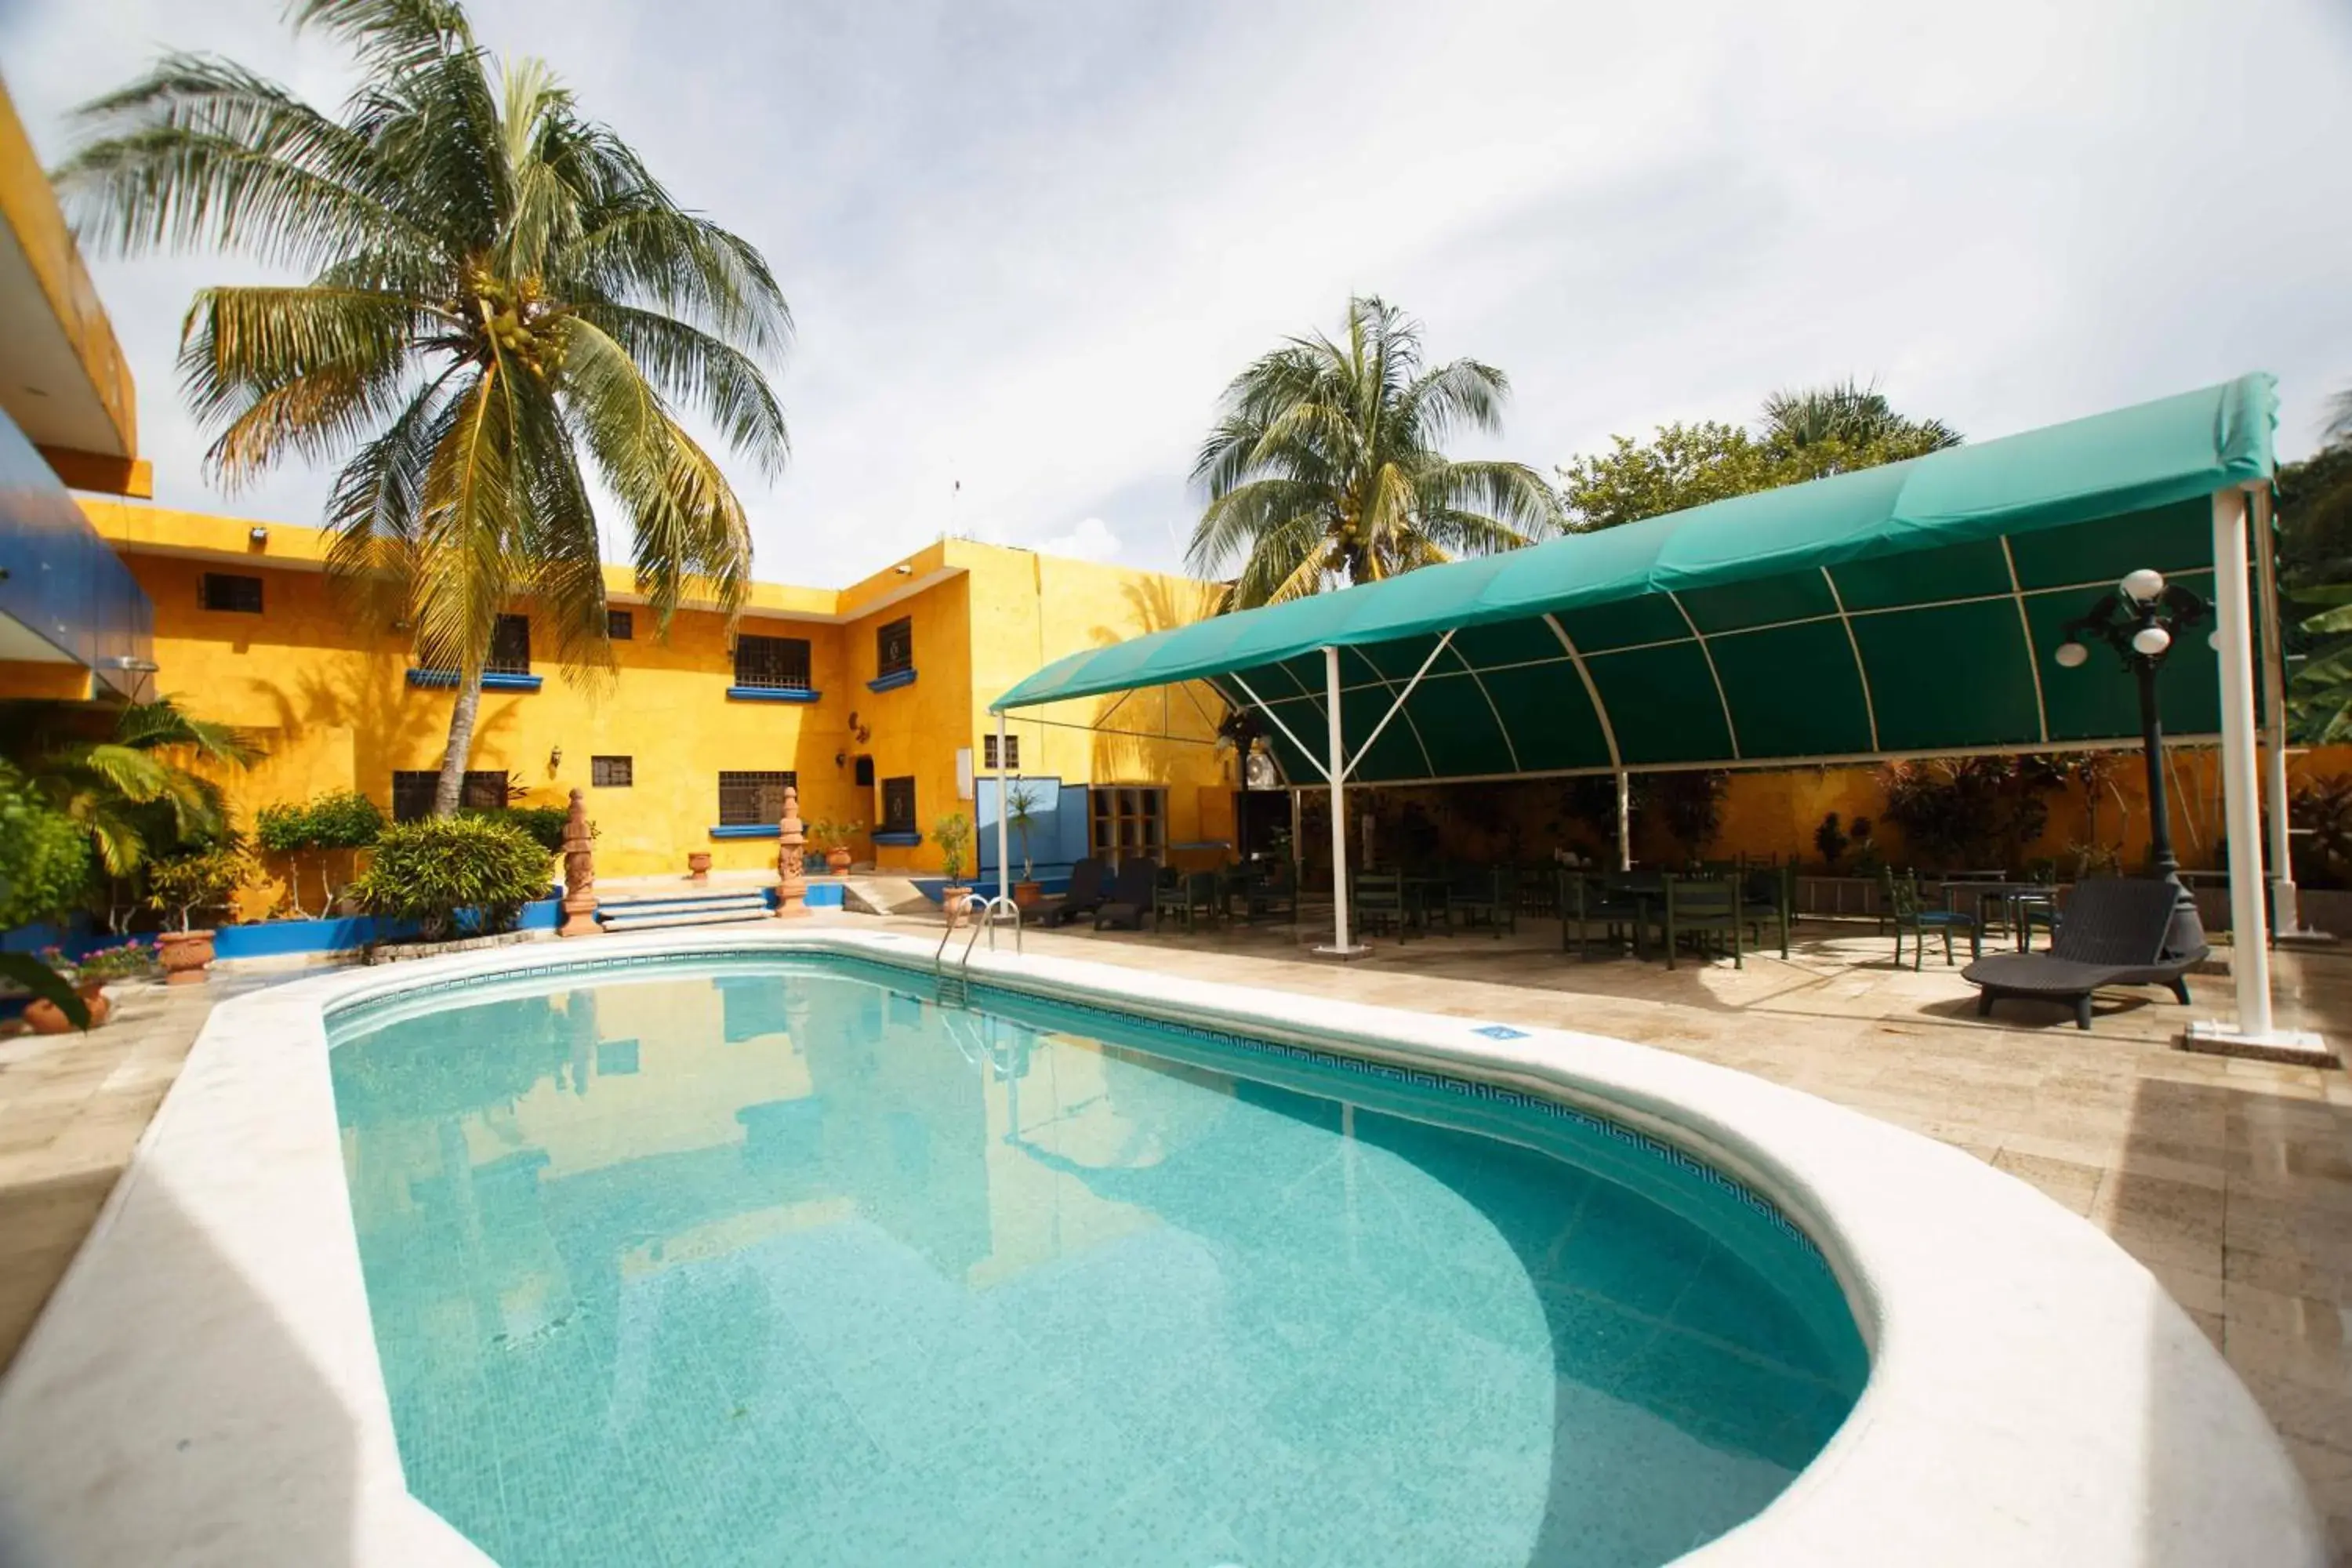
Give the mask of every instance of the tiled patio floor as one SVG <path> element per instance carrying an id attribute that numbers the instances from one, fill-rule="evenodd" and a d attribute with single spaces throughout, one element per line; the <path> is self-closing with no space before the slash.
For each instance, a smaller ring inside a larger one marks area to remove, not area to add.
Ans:
<path id="1" fill-rule="evenodd" d="M 1989 1024 L 1974 1017 L 1973 992 L 1937 959 L 1918 973 L 1889 964 L 1890 942 L 1858 926 L 1806 925 L 1790 961 L 1750 955 L 1745 969 L 1563 958 L 1549 921 L 1518 934 L 1381 942 L 1371 958 L 1343 965 L 1305 952 L 1317 931 L 1277 926 L 1163 936 L 1030 931 L 1029 949 L 1407 1008 L 1591 1030 L 1684 1052 L 1819 1094 L 1966 1149 L 2092 1218 L 2158 1274 L 2225 1351 L 2287 1437 L 2335 1531 L 2340 1560 L 2352 1565 L 2352 1083 L 2345 1073 L 2190 1056 L 2171 1048 L 2184 1020 L 2226 1005 L 2226 979 L 2192 981 L 2197 1005 L 2185 1013 L 2154 991 L 2103 998 L 2095 1031 L 2077 1032 L 2061 1008 L 2010 1004 Z M 225 983 L 202 987 L 131 989 L 119 998 L 117 1022 L 88 1037 L 0 1039 L 0 1365 L 12 1354 L 87 1230 Z M 2279 956 L 2281 1011 L 2343 1047 L 2352 1040 L 2352 950 Z M 899 929 L 937 932 L 937 922 L 891 921 Z"/>

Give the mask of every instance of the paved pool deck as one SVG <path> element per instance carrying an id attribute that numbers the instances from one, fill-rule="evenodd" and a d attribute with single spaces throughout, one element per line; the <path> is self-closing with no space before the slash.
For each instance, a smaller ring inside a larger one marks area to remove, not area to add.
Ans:
<path id="1" fill-rule="evenodd" d="M 2216 1016 L 2228 1005 L 2226 979 L 2198 977 L 2189 1010 L 2151 991 L 2105 994 L 2094 1032 L 2077 1032 L 2062 1008 L 2013 1003 L 1980 1023 L 1970 989 L 1936 957 L 1917 973 L 1890 964 L 1892 942 L 1864 925 L 1804 924 L 1790 960 L 1750 954 L 1745 967 L 1575 959 L 1559 952 L 1556 925 L 1532 921 L 1514 938 L 1468 934 L 1378 943 L 1372 956 L 1345 965 L 1309 955 L 1313 924 L 1158 934 L 1029 931 L 1029 950 L 1373 1004 L 1593 1031 L 1675 1050 L 1807 1090 L 1962 1148 L 2091 1218 L 2157 1274 L 2237 1368 L 2286 1438 L 2333 1532 L 2338 1560 L 2352 1565 L 2352 1083 L 2345 1073 L 2189 1055 L 2173 1047 L 2185 1017 Z M 0 1363 L 11 1356 L 84 1236 L 215 1001 L 253 980 L 221 977 L 202 987 L 119 987 L 116 1021 L 89 1036 L 0 1039 Z M 2280 954 L 2278 982 L 2283 1019 L 2318 1030 L 2341 1050 L 2352 1040 L 2352 950 Z M 937 932 L 938 922 L 833 916 L 865 926 Z"/>

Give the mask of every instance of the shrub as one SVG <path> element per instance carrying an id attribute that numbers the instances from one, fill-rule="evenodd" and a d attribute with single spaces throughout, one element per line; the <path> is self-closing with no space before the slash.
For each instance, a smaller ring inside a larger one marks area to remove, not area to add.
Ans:
<path id="1" fill-rule="evenodd" d="M 82 903 L 89 889 L 93 867 L 90 834 L 66 816 L 43 805 L 22 777 L 5 764 L 0 763 L 0 930 L 60 917 Z"/>
<path id="2" fill-rule="evenodd" d="M 547 896 L 551 884 L 551 853 L 522 826 L 490 816 L 425 819 L 386 826 L 378 841 L 371 866 L 352 889 L 364 909 L 376 915 L 417 921 L 424 938 L 441 941 L 453 933 L 455 917 L 460 910 L 480 910 L 480 931 L 489 932 L 513 929 L 524 903 Z"/>
<path id="3" fill-rule="evenodd" d="M 941 853 L 945 875 L 950 883 L 960 882 L 965 865 L 965 856 L 971 844 L 972 827 L 970 818 L 960 813 L 941 816 L 934 823 L 932 837 Z"/>
<path id="4" fill-rule="evenodd" d="M 547 806 L 511 806 L 488 811 L 465 811 L 457 815 L 479 820 L 505 823 L 520 828 L 551 854 L 562 852 L 568 813 L 565 807 Z"/>
<path id="5" fill-rule="evenodd" d="M 192 930 L 194 910 L 225 908 L 254 870 L 250 858 L 242 845 L 232 842 L 206 850 L 152 862 L 149 868 L 147 904 L 161 913 L 177 912 L 179 930 Z"/>
<path id="6" fill-rule="evenodd" d="M 304 913 L 299 886 L 303 857 L 313 851 L 353 850 L 374 845 L 386 825 L 383 811 L 368 796 L 351 790 L 324 794 L 304 804 L 275 803 L 259 810 L 255 819 L 255 838 L 262 849 L 289 857 L 289 898 L 298 916 Z M 336 890 L 325 885 L 326 868 L 320 866 L 321 888 L 325 906 L 332 906 Z"/>
<path id="7" fill-rule="evenodd" d="M 115 946 L 93 950 L 71 963 L 76 983 L 82 984 L 109 983 L 146 974 L 152 970 L 154 959 L 152 948 L 137 942 L 127 942 Z"/>
<path id="8" fill-rule="evenodd" d="M 383 811 L 370 797 L 352 790 L 327 794 L 313 800 L 307 808 L 310 847 L 322 850 L 354 849 L 374 846 L 386 826 Z"/>

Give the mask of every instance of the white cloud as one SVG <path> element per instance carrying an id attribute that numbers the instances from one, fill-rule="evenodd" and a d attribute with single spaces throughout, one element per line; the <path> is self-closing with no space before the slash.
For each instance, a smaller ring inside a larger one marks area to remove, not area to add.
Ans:
<path id="1" fill-rule="evenodd" d="M 1047 553 L 1066 556 L 1087 561 L 1108 562 L 1121 554 L 1124 547 L 1118 536 L 1098 517 L 1088 516 L 1080 520 L 1069 531 L 1036 542 L 1035 548 Z"/>
<path id="2" fill-rule="evenodd" d="M 2326 394 L 2352 381 L 2352 174 L 2336 121 L 2352 70 L 2352 19 L 2325 0 L 2001 0 L 1906 16 L 1874 0 L 1757 8 L 1739 0 L 1537 6 L 1512 0 L 1218 0 L 1158 8 L 1066 1 L 745 7 L 718 0 L 475 0 L 477 28 L 492 49 L 539 48 L 691 204 L 763 247 L 793 300 L 801 336 L 780 381 L 796 454 L 781 482 L 745 481 L 765 575 L 840 583 L 946 531 L 1052 548 L 1098 524 L 1138 564 L 1175 565 L 1198 502 L 1182 478 L 1226 380 L 1282 335 L 1332 323 L 1350 289 L 1381 290 L 1425 320 L 1432 351 L 1498 363 L 1517 388 L 1501 450 L 1543 468 L 1664 418 L 1746 417 L 1771 387 L 1847 374 L 1879 379 L 1899 405 L 1986 437 L 2269 368 L 2285 385 L 2284 449 L 2308 450 Z M 1 0 L 0 56 L 37 145 L 58 156 L 62 108 L 115 83 L 163 42 L 226 51 L 331 100 L 339 79 L 330 47 L 287 40 L 267 0 Z M 142 419 L 163 500 L 211 506 L 170 364 L 189 289 L 230 269 L 205 259 L 95 268 L 142 386 Z M 290 473 L 226 504 L 293 521 L 314 517 L 325 478 Z"/>

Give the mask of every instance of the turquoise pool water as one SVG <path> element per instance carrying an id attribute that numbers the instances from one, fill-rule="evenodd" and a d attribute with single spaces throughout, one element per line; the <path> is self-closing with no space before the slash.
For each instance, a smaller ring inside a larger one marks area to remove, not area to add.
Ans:
<path id="1" fill-rule="evenodd" d="M 410 1489 L 504 1565 L 891 1564 L 1623 1568 L 1663 1563 L 1753 1515 L 1818 1451 L 1853 1405 L 1867 1368 L 1850 1315 L 1819 1257 L 1752 1199 L 1633 1139 L 1541 1107 L 975 987 L 975 1011 L 944 1010 L 896 988 L 891 971 L 835 960 L 603 970 L 503 991 L 456 990 L 338 1016 L 331 1062 L 373 1325 Z"/>

